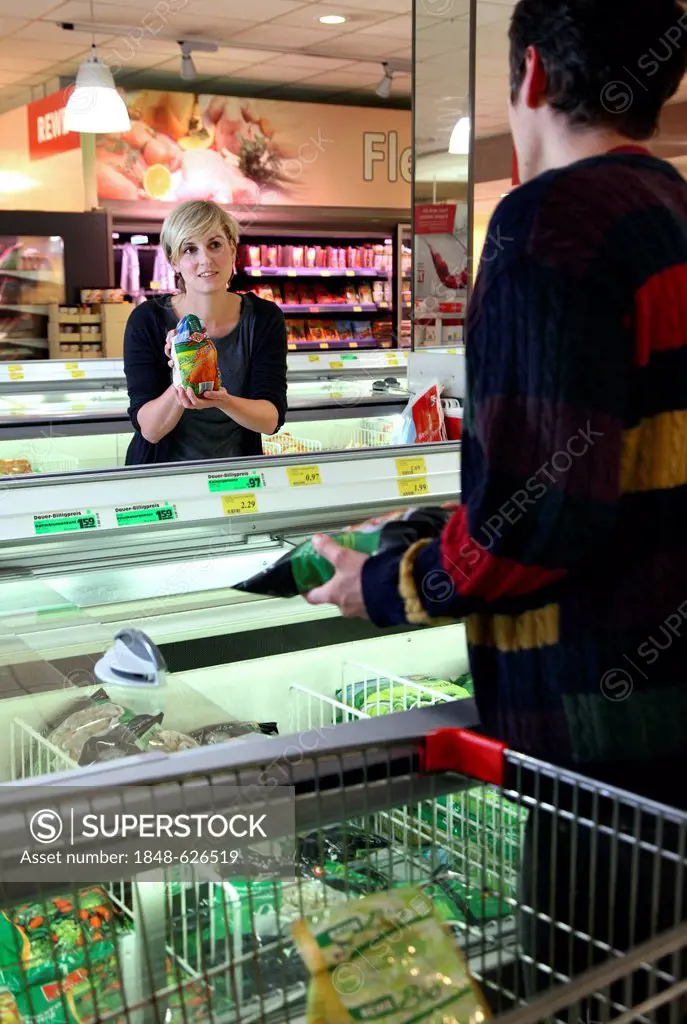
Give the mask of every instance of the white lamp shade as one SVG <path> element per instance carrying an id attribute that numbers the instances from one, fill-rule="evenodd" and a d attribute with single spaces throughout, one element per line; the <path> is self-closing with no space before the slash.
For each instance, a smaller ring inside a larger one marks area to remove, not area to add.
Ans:
<path id="1" fill-rule="evenodd" d="M 448 152 L 452 155 L 465 155 L 469 154 L 470 142 L 470 119 L 466 116 L 457 121 L 451 135 Z"/>
<path id="2" fill-rule="evenodd" d="M 65 129 L 74 132 L 103 134 L 123 132 L 130 130 L 130 119 L 125 102 L 116 90 L 111 71 L 93 54 L 82 63 L 77 74 L 76 82 L 67 103 L 65 113 Z"/>

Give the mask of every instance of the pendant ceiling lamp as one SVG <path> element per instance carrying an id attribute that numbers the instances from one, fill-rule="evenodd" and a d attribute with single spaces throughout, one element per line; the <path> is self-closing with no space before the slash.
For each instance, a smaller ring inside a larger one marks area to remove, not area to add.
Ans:
<path id="1" fill-rule="evenodd" d="M 116 89 L 113 77 L 109 69 L 98 57 L 94 37 L 93 37 L 91 53 L 87 59 L 83 61 L 78 70 L 75 85 L 70 94 L 65 111 L 65 130 L 73 132 L 106 134 L 125 132 L 131 128 L 130 120 L 126 104 Z M 91 22 L 93 25 L 93 0 L 91 0 Z"/>
<path id="2" fill-rule="evenodd" d="M 452 132 L 448 152 L 452 155 L 465 155 L 469 154 L 470 146 L 470 119 L 467 117 L 462 117 L 457 122 Z"/>

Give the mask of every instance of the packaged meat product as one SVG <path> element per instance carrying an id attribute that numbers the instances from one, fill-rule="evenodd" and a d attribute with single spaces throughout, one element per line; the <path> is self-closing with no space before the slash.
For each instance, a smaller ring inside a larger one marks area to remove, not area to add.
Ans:
<path id="1" fill-rule="evenodd" d="M 208 336 L 202 321 L 196 315 L 190 314 L 181 318 L 176 327 L 176 334 L 172 348 L 173 372 L 173 383 L 186 389 L 190 387 L 198 397 L 207 391 L 218 391 L 222 385 L 216 348 Z"/>
<path id="2" fill-rule="evenodd" d="M 383 1020 L 387 1024 L 406 1024 L 444 1020 L 464 1022 L 485 1020 L 491 1016 L 488 1004 L 471 976 L 464 956 L 430 897 L 419 888 L 408 886 L 335 905 L 292 924 L 291 931 L 298 950 L 311 976 L 306 1011 L 306 1024 L 351 1024 L 355 1021 Z M 356 984 L 340 984 L 344 977 L 356 979 Z"/>
<path id="3" fill-rule="evenodd" d="M 448 510 L 436 508 L 413 508 L 393 512 L 332 535 L 335 540 L 344 547 L 370 555 L 392 548 L 406 548 L 421 538 L 433 538 L 439 536 L 450 515 Z M 311 539 L 293 549 L 271 566 L 245 581 L 234 585 L 234 589 L 245 592 L 280 597 L 291 597 L 305 593 L 327 582 L 334 574 L 334 569 L 330 563 L 315 551 Z"/>

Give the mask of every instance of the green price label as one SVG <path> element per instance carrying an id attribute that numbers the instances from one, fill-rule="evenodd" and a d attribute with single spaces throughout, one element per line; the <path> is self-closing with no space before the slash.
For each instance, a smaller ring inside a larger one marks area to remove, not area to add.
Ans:
<path id="1" fill-rule="evenodd" d="M 34 516 L 34 528 L 36 535 L 46 535 L 64 532 L 82 531 L 100 528 L 100 520 L 98 515 L 89 510 L 84 511 L 72 511 L 38 515 Z"/>
<path id="2" fill-rule="evenodd" d="M 341 359 L 345 361 L 357 361 L 358 358 L 357 355 L 345 355 L 345 354 L 341 356 Z"/>
<path id="3" fill-rule="evenodd" d="M 117 527 L 144 525 L 154 523 L 174 521 L 178 519 L 176 507 L 168 503 L 153 503 L 146 505 L 138 505 L 115 508 Z"/>
<path id="4" fill-rule="evenodd" d="M 209 492 L 244 491 L 254 489 L 265 488 L 264 476 L 256 472 L 251 474 L 222 474 L 210 475 L 208 479 Z"/>

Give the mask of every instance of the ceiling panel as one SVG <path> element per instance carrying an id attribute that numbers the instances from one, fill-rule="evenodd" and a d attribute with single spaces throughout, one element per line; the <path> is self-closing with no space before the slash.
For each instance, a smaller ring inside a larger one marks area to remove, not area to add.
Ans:
<path id="1" fill-rule="evenodd" d="M 286 26 L 267 23 L 263 25 L 258 25 L 248 31 L 236 34 L 235 38 L 238 45 L 242 43 L 252 43 L 276 47 L 280 49 L 291 49 L 298 50 L 333 40 L 331 34 L 326 32 L 323 27 L 308 29 L 299 29 Z"/>
<path id="2" fill-rule="evenodd" d="M 410 40 L 412 37 L 412 19 L 410 15 L 398 16 L 360 29 L 359 35 L 370 35 L 383 37 L 392 40 Z"/>
<path id="3" fill-rule="evenodd" d="M 325 9 L 324 13 L 338 13 L 340 8 L 368 11 L 379 11 L 384 13 L 397 14 L 410 13 L 412 9 L 412 0 L 346 0 L 341 4 L 334 0 L 322 0 L 321 3 L 314 0 L 310 6 L 320 6 Z"/>

